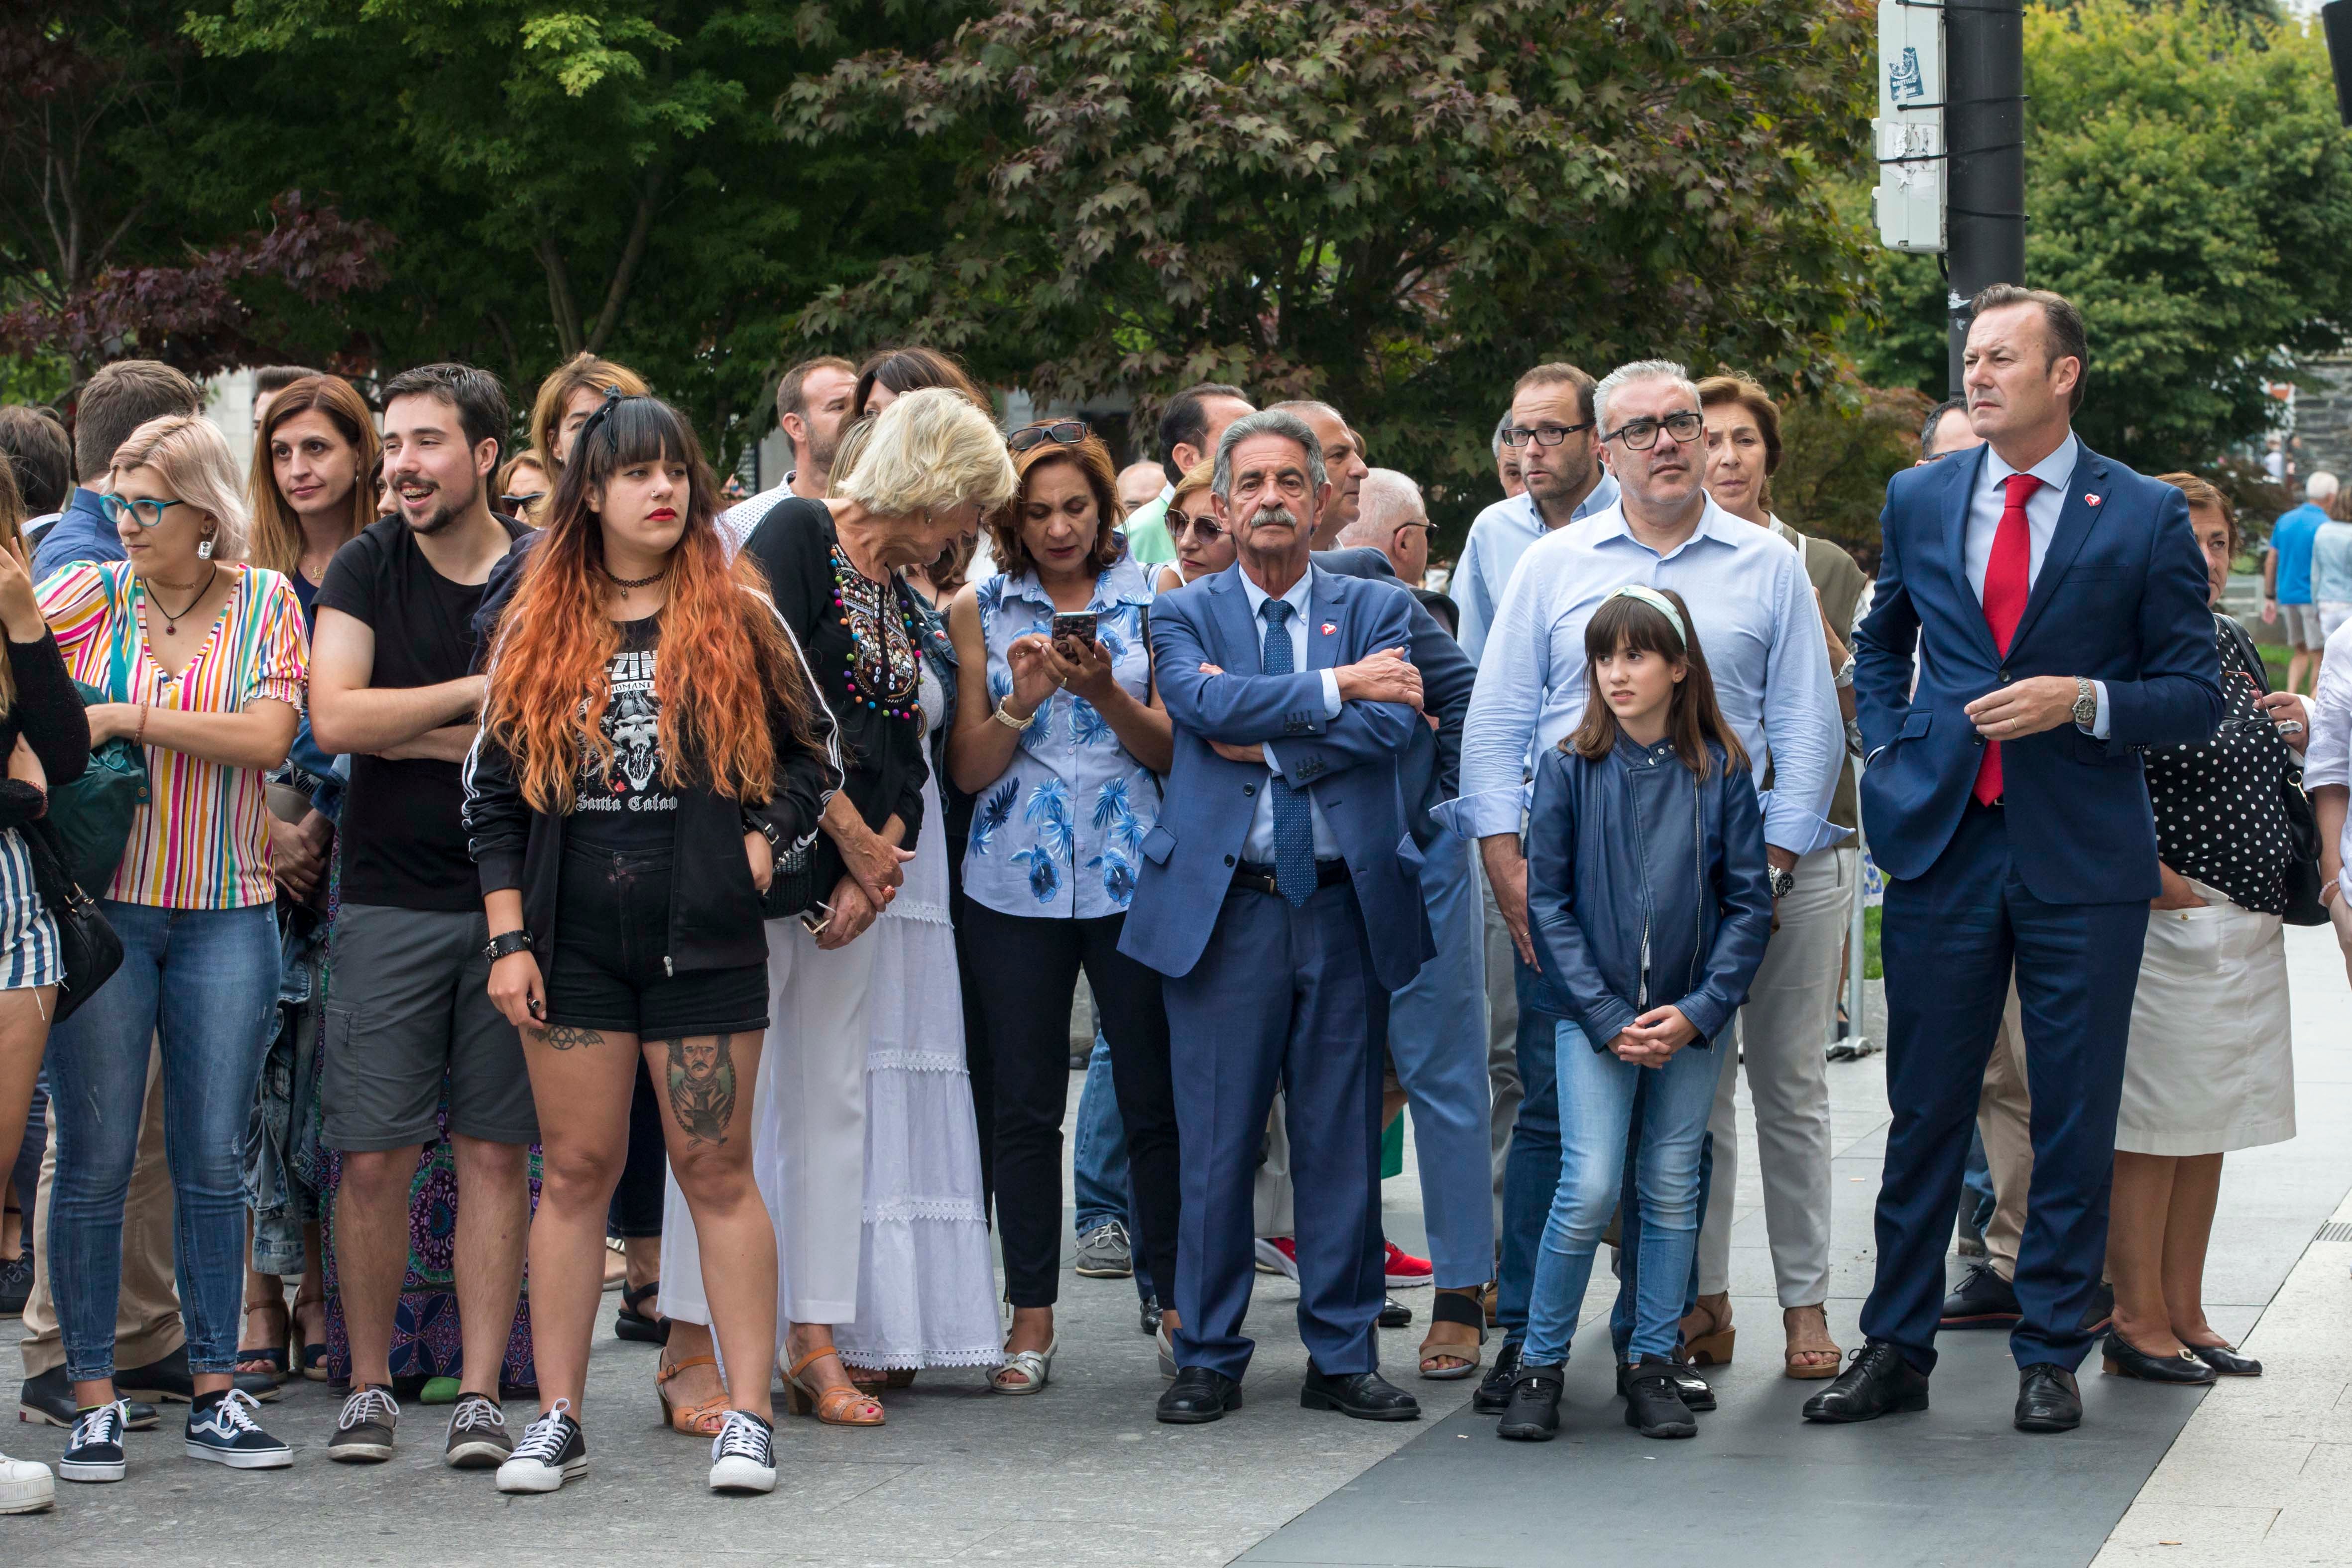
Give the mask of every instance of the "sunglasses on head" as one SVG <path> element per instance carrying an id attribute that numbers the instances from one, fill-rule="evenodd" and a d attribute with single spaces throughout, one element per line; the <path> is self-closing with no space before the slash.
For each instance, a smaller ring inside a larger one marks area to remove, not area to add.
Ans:
<path id="1" fill-rule="evenodd" d="M 1013 454 L 1024 453 L 1047 442 L 1062 445 L 1076 445 L 1086 440 L 1091 433 L 1088 425 L 1080 420 L 1061 420 L 1034 425 L 1012 433 L 1007 438 L 1008 450 Z"/>

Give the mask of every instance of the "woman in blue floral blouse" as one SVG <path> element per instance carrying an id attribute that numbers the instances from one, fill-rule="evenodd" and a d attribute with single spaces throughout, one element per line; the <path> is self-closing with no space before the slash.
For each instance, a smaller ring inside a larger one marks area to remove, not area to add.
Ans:
<path id="1" fill-rule="evenodd" d="M 1137 1246 L 1157 1279 L 1173 1280 L 1179 1177 L 1168 1034 L 1158 975 L 1117 951 L 1144 837 L 1154 825 L 1172 745 L 1170 721 L 1155 691 L 1141 618 L 1151 595 L 1145 572 L 1124 551 L 1110 455 L 1080 421 L 1028 426 L 1009 437 L 1021 483 L 1013 501 L 987 524 L 1002 574 L 960 592 L 948 618 L 963 679 L 947 758 L 954 784 L 977 798 L 962 868 L 965 933 L 993 1082 L 975 1089 L 993 1095 L 996 1212 L 1013 1317 L 995 1391 L 1028 1395 L 1050 1379 L 1061 1218 L 1061 1134 L 1068 1078 L 1068 1024 L 1078 971 L 1085 969 L 1108 1045 L 1137 1196 Z M 1055 615 L 1092 615 L 1093 639 L 1052 636 Z"/>

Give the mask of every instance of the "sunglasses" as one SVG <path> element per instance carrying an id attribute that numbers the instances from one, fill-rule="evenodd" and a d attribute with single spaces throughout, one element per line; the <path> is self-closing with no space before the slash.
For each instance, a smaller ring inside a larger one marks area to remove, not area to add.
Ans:
<path id="1" fill-rule="evenodd" d="M 107 492 L 99 498 L 101 508 L 110 520 L 119 527 L 126 521 L 135 520 L 138 527 L 152 531 L 162 523 L 165 511 L 171 507 L 191 504 L 180 500 L 128 499 Z"/>
<path id="2" fill-rule="evenodd" d="M 1008 450 L 1013 454 L 1024 453 L 1047 442 L 1062 445 L 1076 445 L 1086 440 L 1091 433 L 1087 423 L 1076 420 L 1063 420 L 1034 425 L 1012 433 L 1007 438 Z"/>
<path id="3" fill-rule="evenodd" d="M 1172 540 L 1180 540 L 1191 533 L 1197 533 L 1203 541 L 1213 541 L 1224 535 L 1228 530 L 1207 513 L 1190 515 L 1171 510 L 1165 514 L 1165 524 Z"/>
<path id="4" fill-rule="evenodd" d="M 545 491 L 524 495 L 506 495 L 499 498 L 500 504 L 509 515 L 519 516 L 530 508 L 536 505 L 545 499 Z"/>

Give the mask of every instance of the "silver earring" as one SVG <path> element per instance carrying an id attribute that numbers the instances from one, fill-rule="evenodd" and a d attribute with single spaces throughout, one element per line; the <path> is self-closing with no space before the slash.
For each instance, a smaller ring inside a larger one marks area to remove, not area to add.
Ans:
<path id="1" fill-rule="evenodd" d="M 214 552 L 214 541 L 207 537 L 200 541 L 197 552 L 198 559 L 209 562 Z"/>

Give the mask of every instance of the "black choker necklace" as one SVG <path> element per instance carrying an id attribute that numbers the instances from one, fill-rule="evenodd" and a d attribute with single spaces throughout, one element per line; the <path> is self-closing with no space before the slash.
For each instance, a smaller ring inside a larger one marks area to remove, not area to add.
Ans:
<path id="1" fill-rule="evenodd" d="M 626 601 L 632 590 L 648 587 L 663 580 L 667 574 L 667 565 L 662 570 L 641 579 L 621 579 L 607 571 L 603 573 L 620 592 L 620 596 Z"/>

